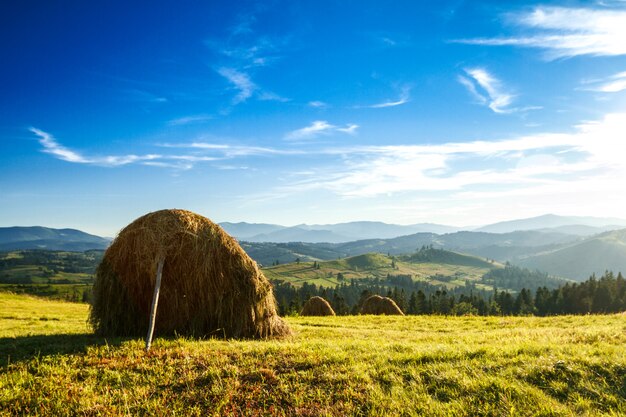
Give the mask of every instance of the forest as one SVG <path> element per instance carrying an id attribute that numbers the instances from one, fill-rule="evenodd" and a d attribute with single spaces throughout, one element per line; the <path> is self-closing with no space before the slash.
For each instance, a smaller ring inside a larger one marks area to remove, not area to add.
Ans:
<path id="1" fill-rule="evenodd" d="M 566 283 L 556 288 L 550 288 L 544 285 L 534 288 L 522 288 L 517 292 L 495 289 L 491 291 L 477 289 L 469 281 L 466 287 L 447 289 L 421 281 L 412 281 L 410 277 L 390 276 L 387 280 L 369 279 L 354 280 L 332 287 L 317 286 L 313 284 L 304 283 L 298 288 L 284 281 L 273 281 L 274 288 L 281 315 L 293 315 L 298 314 L 304 302 L 314 295 L 327 299 L 338 315 L 358 314 L 365 299 L 374 294 L 387 296 L 393 299 L 406 314 L 415 315 L 425 314 L 448 315 L 528 315 L 545 316 L 567 314 L 585 314 L 594 313 L 605 314 L 626 311 L 626 281 L 620 272 L 615 276 L 613 272 L 608 271 L 599 278 L 593 276 L 581 283 Z M 514 280 L 515 272 L 525 275 L 534 274 L 524 269 L 507 266 L 502 274 Z"/>

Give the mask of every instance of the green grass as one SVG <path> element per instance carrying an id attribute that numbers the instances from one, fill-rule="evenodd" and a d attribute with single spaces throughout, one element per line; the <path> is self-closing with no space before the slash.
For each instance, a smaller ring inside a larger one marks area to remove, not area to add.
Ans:
<path id="1" fill-rule="evenodd" d="M 477 281 L 493 267 L 500 267 L 500 264 L 489 264 L 476 258 L 471 259 L 483 262 L 484 266 L 463 265 L 431 262 L 414 262 L 395 259 L 392 266 L 392 258 L 382 254 L 372 253 L 330 261 L 318 261 L 319 268 L 314 268 L 314 262 L 293 263 L 263 268 L 263 273 L 271 280 L 283 280 L 291 283 L 296 287 L 301 286 L 304 282 L 327 287 L 342 283 L 337 278 L 337 274 L 341 273 L 347 281 L 351 279 L 375 278 L 384 279 L 389 275 L 411 275 L 414 280 L 428 281 L 434 285 L 441 285 L 449 287 L 464 286 L 466 280 Z M 437 275 L 450 277 L 455 275 L 458 279 L 442 281 L 436 279 Z M 477 284 L 482 289 L 492 289 L 488 286 Z M 471 258 L 464 255 L 457 255 L 460 257 Z"/>
<path id="2" fill-rule="evenodd" d="M 92 290 L 92 285 L 88 284 L 6 284 L 0 283 L 0 292 L 19 294 L 24 294 L 58 300 L 71 301 L 83 301 L 83 293 L 91 294 Z"/>
<path id="3" fill-rule="evenodd" d="M 0 415 L 206 415 L 403 416 L 419 415 L 440 416 L 616 416 L 626 414 L 626 319 L 624 315 L 538 318 L 500 317 L 454 317 L 418 316 L 396 317 L 355 316 L 323 318 L 287 318 L 296 335 L 286 340 L 264 341 L 157 339 L 151 352 L 145 354 L 141 340 L 101 339 L 86 332 L 87 305 L 42 300 L 0 293 Z"/>

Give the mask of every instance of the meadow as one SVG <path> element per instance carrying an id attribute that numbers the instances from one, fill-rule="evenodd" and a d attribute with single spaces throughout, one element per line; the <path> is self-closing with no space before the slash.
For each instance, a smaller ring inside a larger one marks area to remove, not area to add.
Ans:
<path id="1" fill-rule="evenodd" d="M 440 262 L 413 262 L 376 253 L 370 253 L 361 255 L 329 261 L 301 262 L 270 266 L 262 269 L 269 280 L 282 280 L 298 287 L 305 283 L 333 287 L 349 280 L 359 280 L 367 278 L 385 279 L 389 275 L 406 275 L 417 281 L 424 281 L 434 285 L 438 285 L 449 288 L 464 286 L 466 280 L 474 282 L 478 288 L 491 290 L 492 286 L 487 286 L 480 283 L 481 277 L 493 268 L 501 268 L 502 264 L 496 263 L 491 264 L 476 258 L 459 255 L 471 260 L 476 260 L 479 265 L 469 265 Z M 340 273 L 343 279 L 338 278 Z"/>
<path id="2" fill-rule="evenodd" d="M 626 414 L 626 315 L 602 315 L 539 317 L 350 316 L 317 318 L 287 317 L 295 335 L 282 340 L 255 341 L 175 338 L 157 338 L 150 352 L 145 353 L 141 339 L 105 339 L 94 336 L 86 324 L 88 306 L 0 292 L 0 415 L 187 415 L 420 416 L 617 416 Z"/>

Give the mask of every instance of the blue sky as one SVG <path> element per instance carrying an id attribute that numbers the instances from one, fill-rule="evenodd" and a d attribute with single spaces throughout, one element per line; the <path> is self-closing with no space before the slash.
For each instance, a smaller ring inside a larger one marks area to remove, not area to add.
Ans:
<path id="1" fill-rule="evenodd" d="M 508 2 L 459 0 L 434 2 L 397 1 L 285 2 L 82 2 L 78 1 L 4 2 L 0 6 L 0 79 L 0 224 L 78 228 L 109 236 L 140 215 L 161 208 L 187 208 L 217 221 L 269 222 L 287 225 L 369 220 L 406 224 L 424 222 L 475 225 L 548 213 L 624 217 L 626 190 L 626 1 Z"/>

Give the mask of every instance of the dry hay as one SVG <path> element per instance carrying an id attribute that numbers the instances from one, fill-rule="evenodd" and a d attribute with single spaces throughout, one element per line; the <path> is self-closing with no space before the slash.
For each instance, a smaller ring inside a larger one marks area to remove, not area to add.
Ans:
<path id="1" fill-rule="evenodd" d="M 385 315 L 404 315 L 404 314 L 394 301 L 390 298 L 386 297 L 382 297 L 378 295 L 373 295 L 365 300 L 361 309 L 360 314 Z"/>
<path id="2" fill-rule="evenodd" d="M 318 296 L 314 296 L 309 299 L 304 305 L 300 314 L 302 316 L 334 316 L 336 315 L 330 304 L 323 298 Z"/>
<path id="3" fill-rule="evenodd" d="M 221 227 L 204 217 L 189 211 L 173 209 L 157 211 L 140 217 L 122 230 L 107 250 L 96 272 L 93 303 L 91 307 L 89 320 L 98 335 L 141 336 L 147 332 L 150 308 L 156 279 L 158 259 L 164 259 L 162 279 L 155 328 L 156 335 L 184 335 L 201 336 L 212 335 L 237 338 L 262 338 L 290 334 L 290 329 L 277 314 L 275 299 L 271 285 L 254 262 L 239 245 L 236 240 L 224 232 Z"/>

